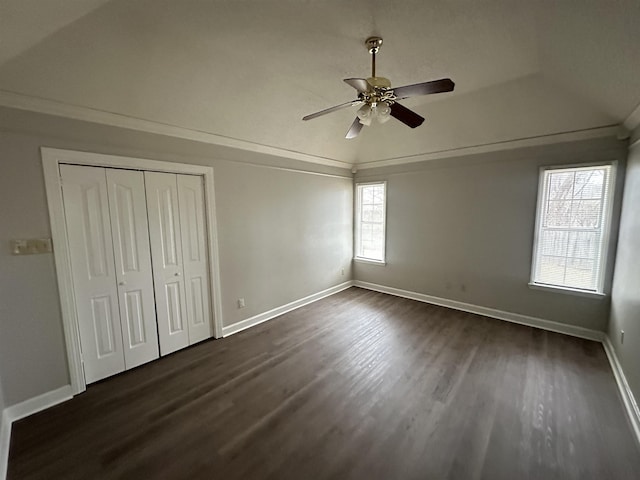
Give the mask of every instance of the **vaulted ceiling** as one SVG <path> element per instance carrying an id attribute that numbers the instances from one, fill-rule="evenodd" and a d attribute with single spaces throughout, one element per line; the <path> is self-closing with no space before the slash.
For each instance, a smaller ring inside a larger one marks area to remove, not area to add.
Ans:
<path id="1" fill-rule="evenodd" d="M 623 124 L 634 128 L 640 96 L 640 3 L 636 0 L 459 0 L 455 1 L 371 0 L 209 0 L 3 0 L 0 12 L 0 93 L 29 98 L 163 124 L 279 149 L 286 155 L 298 152 L 319 160 L 330 159 L 350 164 L 400 158 L 538 136 Z M 457 88 L 451 93 L 408 99 L 402 102 L 426 118 L 424 125 L 412 130 L 396 121 L 364 128 L 358 139 L 343 138 L 355 115 L 354 107 L 306 122 L 300 120 L 305 115 L 354 98 L 354 90 L 342 82 L 342 78 L 370 76 L 370 58 L 363 41 L 374 33 L 385 39 L 378 57 L 378 74 L 389 78 L 395 86 L 448 77 L 454 79 Z"/>

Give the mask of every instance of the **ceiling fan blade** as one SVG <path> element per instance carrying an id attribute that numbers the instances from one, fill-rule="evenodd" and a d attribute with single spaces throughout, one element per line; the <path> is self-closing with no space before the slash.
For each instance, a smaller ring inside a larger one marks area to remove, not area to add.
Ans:
<path id="1" fill-rule="evenodd" d="M 363 124 L 361 124 L 358 117 L 356 117 L 345 137 L 345 138 L 350 139 L 357 137 L 363 127 Z"/>
<path id="2" fill-rule="evenodd" d="M 391 110 L 390 115 L 397 119 L 411 128 L 415 128 L 423 123 L 425 119 L 421 116 L 411 110 L 396 102 L 390 106 Z"/>
<path id="3" fill-rule="evenodd" d="M 304 120 L 310 120 L 329 113 L 348 107 L 358 105 L 363 102 L 359 100 L 354 100 L 349 102 L 338 105 L 306 116 L 301 119 Z"/>
<path id="4" fill-rule="evenodd" d="M 370 89 L 370 85 L 367 81 L 366 79 L 360 78 L 347 78 L 349 79 L 344 79 L 344 82 L 348 84 L 358 91 L 360 93 L 368 91 Z"/>
<path id="5" fill-rule="evenodd" d="M 451 79 L 447 78 L 443 79 L 426 82 L 394 88 L 393 89 L 395 95 L 398 99 L 402 99 L 414 96 L 448 92 L 453 91 L 455 84 Z"/>

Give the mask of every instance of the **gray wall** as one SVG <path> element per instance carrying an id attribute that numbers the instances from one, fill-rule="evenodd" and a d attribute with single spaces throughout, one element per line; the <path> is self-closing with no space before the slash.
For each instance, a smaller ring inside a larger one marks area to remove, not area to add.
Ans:
<path id="1" fill-rule="evenodd" d="M 631 389 L 636 399 L 640 399 L 640 145 L 630 148 L 625 185 L 619 234 L 618 249 L 613 286 L 610 321 L 608 330 L 608 334 Z M 620 342 L 620 330 L 625 332 L 624 343 Z M 640 137 L 640 127 L 637 131 L 636 138 Z"/>
<path id="2" fill-rule="evenodd" d="M 231 162 L 219 162 L 214 168 L 221 261 L 222 300 L 224 324 L 229 325 L 345 281 L 351 279 L 352 240 L 352 180 L 278 170 Z M 247 306 L 240 311 L 235 303 L 239 297 L 245 298 Z"/>
<path id="3" fill-rule="evenodd" d="M 2 389 L 2 380 L 0 377 L 0 432 L 2 432 L 2 428 L 4 423 L 4 412 L 5 404 L 4 397 Z"/>
<path id="4" fill-rule="evenodd" d="M 39 147 L 46 146 L 214 166 L 220 261 L 223 321 L 227 325 L 320 291 L 351 279 L 352 181 L 350 171 L 299 162 L 132 131 L 1 108 L 0 113 L 0 226 L 0 374 L 4 391 L 4 403 L 9 406 L 69 383 L 53 255 L 11 256 L 9 249 L 10 238 L 50 237 L 43 175 Z M 246 299 L 247 307 L 240 310 L 235 303 L 240 296 Z M 301 172 L 301 167 L 319 174 Z"/>
<path id="5" fill-rule="evenodd" d="M 3 411 L 5 407 L 5 403 L 4 398 L 2 384 L 2 380 L 0 377 L 0 426 L 1 428 L 3 417 Z"/>
<path id="6" fill-rule="evenodd" d="M 9 254 L 9 239 L 50 236 L 39 147 L 46 146 L 214 166 L 219 238 L 223 320 L 228 325 L 351 279 L 352 185 L 349 171 L 188 141 L 54 117 L 0 108 L 0 203 L 0 371 L 5 407 L 69 383 L 53 255 L 15 257 Z M 618 180 L 622 183 L 626 145 L 611 138 L 360 171 L 357 180 L 388 179 L 388 264 L 384 267 L 356 264 L 353 276 L 360 280 L 604 331 L 609 313 L 609 302 L 528 289 L 539 165 L 621 159 Z M 238 297 L 245 297 L 248 306 L 241 310 L 235 305 Z M 612 262 L 609 262 L 607 292 L 610 288 Z M 614 219 L 612 240 L 615 246 L 617 225 Z M 632 325 L 626 338 L 634 338 Z"/>
<path id="7" fill-rule="evenodd" d="M 542 165 L 568 164 L 602 160 L 620 160 L 617 178 L 621 184 L 627 144 L 610 138 L 559 144 L 360 171 L 356 175 L 356 181 L 387 180 L 387 265 L 383 266 L 355 263 L 354 277 L 359 280 L 468 303 L 597 330 L 605 331 L 609 310 L 609 299 L 594 299 L 529 288 L 539 170 Z M 614 214 L 612 247 L 610 251 L 606 291 L 610 290 L 617 223 Z M 620 187 L 615 205 L 619 211 Z"/>

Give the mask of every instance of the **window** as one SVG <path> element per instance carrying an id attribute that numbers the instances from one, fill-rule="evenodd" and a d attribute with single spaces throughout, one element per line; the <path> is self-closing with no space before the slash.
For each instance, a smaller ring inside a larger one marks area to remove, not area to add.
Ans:
<path id="1" fill-rule="evenodd" d="M 614 164 L 601 165 L 570 168 L 549 168 L 541 171 L 532 274 L 532 284 L 601 294 L 603 290 L 604 267 L 610 219 L 614 172 Z"/>
<path id="2" fill-rule="evenodd" d="M 355 255 L 356 259 L 360 259 L 383 263 L 385 259 L 385 232 L 386 210 L 386 182 L 370 183 L 356 184 L 356 216 Z"/>

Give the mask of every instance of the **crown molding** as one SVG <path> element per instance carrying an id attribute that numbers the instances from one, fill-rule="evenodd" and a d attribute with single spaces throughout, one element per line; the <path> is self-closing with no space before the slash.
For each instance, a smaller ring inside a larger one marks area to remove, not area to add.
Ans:
<path id="1" fill-rule="evenodd" d="M 52 100 L 0 90 L 0 106 L 58 116 L 105 125 L 172 137 L 270 155 L 338 168 L 351 169 L 353 164 L 347 162 L 242 140 L 206 132 L 138 118 L 91 108 L 68 104 Z"/>
<path id="2" fill-rule="evenodd" d="M 472 155 L 528 147 L 538 146 L 604 137 L 617 137 L 621 128 L 617 125 L 606 126 L 583 130 L 551 134 L 493 143 L 438 151 L 402 157 L 393 158 L 355 164 L 355 169 L 360 170 L 399 165 L 453 157 Z"/>
<path id="3" fill-rule="evenodd" d="M 238 139 L 201 131 L 129 116 L 17 93 L 8 91 L 0 90 L 0 106 L 56 116 L 166 136 L 286 158 L 310 163 L 345 169 L 354 169 L 361 170 L 476 154 L 596 138 L 617 136 L 620 131 L 620 125 L 611 125 L 589 129 L 538 136 L 466 147 L 449 149 L 413 155 L 366 162 L 351 163 Z M 632 125 L 640 125 L 640 104 L 625 121 L 622 125 L 629 130 L 633 130 Z"/>
<path id="4" fill-rule="evenodd" d="M 624 121 L 623 124 L 629 131 L 635 130 L 640 124 L 640 103 L 636 107 Z"/>

